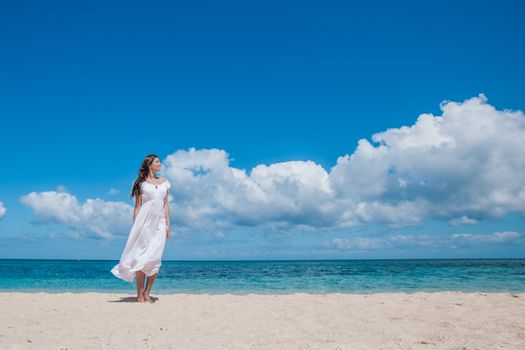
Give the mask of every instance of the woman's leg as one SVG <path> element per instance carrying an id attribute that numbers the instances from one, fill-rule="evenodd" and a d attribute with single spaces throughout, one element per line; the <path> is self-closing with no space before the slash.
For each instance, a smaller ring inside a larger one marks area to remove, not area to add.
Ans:
<path id="1" fill-rule="evenodd" d="M 137 271 L 136 274 L 137 294 L 137 301 L 140 302 L 145 302 L 144 295 L 144 284 L 145 276 L 144 272 L 140 271 Z"/>
<path id="2" fill-rule="evenodd" d="M 153 302 L 150 297 L 150 292 L 153 285 L 155 279 L 157 275 L 157 273 L 155 273 L 147 278 L 147 282 L 145 291 L 144 292 L 144 296 L 145 300 L 151 303 L 152 302 Z"/>

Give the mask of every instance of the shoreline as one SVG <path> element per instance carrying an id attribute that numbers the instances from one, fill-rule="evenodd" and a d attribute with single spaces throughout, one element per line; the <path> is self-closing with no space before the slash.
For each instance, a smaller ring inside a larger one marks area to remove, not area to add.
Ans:
<path id="1" fill-rule="evenodd" d="M 204 295 L 209 296 L 259 296 L 281 296 L 306 295 L 315 296 L 338 295 L 343 296 L 347 295 L 356 296 L 387 295 L 407 295 L 430 294 L 463 294 L 496 295 L 506 295 L 525 298 L 525 291 L 471 291 L 442 290 L 438 291 L 415 291 L 411 292 L 403 291 L 381 291 L 365 293 L 359 292 L 302 292 L 296 291 L 292 292 L 274 293 L 248 292 L 244 293 L 224 292 L 170 292 L 166 293 L 161 291 L 157 293 L 154 291 L 151 293 L 160 296 L 175 296 L 179 295 L 190 296 L 200 296 Z M 37 294 L 44 294 L 55 295 L 59 294 L 72 295 L 95 294 L 110 295 L 135 294 L 136 291 L 132 288 L 127 291 L 53 291 L 45 290 L 25 291 L 21 290 L 11 291 L 0 290 L 0 296 L 4 294 L 26 294 L 30 295 Z"/>
<path id="2" fill-rule="evenodd" d="M 361 294 L 336 293 L 316 294 L 303 293 L 285 294 L 172 294 L 152 293 L 155 304 L 135 303 L 135 291 L 123 292 L 46 293 L 0 292 L 0 349 L 121 349 L 138 348 L 163 349 L 441 349 L 523 349 L 525 342 L 525 293 L 497 292 L 423 292 L 407 293 L 401 292 Z"/>

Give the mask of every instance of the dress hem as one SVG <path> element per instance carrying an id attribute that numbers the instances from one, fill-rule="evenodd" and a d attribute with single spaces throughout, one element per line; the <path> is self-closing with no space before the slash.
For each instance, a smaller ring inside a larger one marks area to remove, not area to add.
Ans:
<path id="1" fill-rule="evenodd" d="M 136 272 L 140 271 L 144 273 L 146 277 L 150 277 L 155 274 L 159 272 L 160 268 L 160 266 L 156 268 L 155 268 L 150 272 L 148 273 L 142 270 L 144 268 L 143 267 L 135 271 L 130 271 L 131 275 L 131 277 L 130 278 L 126 278 L 126 277 L 120 274 L 120 270 L 119 265 L 118 263 L 111 271 L 112 274 L 116 277 L 123 280 L 131 283 L 135 280 L 136 276 Z"/>

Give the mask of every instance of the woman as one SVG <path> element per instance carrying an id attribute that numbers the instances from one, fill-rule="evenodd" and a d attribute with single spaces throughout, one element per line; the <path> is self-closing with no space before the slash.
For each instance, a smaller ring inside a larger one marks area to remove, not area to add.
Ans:
<path id="1" fill-rule="evenodd" d="M 169 237 L 170 227 L 168 200 L 168 191 L 170 184 L 167 179 L 157 177 L 156 173 L 160 171 L 161 165 L 159 158 L 154 153 L 145 157 L 139 170 L 138 176 L 133 185 L 131 195 L 135 197 L 135 205 L 133 223 L 127 242 L 119 262 L 111 271 L 117 277 L 132 283 L 136 274 L 137 292 L 137 302 L 153 302 L 150 296 L 151 288 L 159 270 L 166 241 Z M 145 276 L 148 276 L 145 290 L 144 285 Z"/>

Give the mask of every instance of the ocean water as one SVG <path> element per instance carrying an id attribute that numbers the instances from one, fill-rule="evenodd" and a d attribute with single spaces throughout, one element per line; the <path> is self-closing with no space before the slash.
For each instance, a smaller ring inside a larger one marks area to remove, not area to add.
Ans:
<path id="1" fill-rule="evenodd" d="M 428 291 L 501 292 L 525 292 L 525 259 L 468 259 L 430 260 L 324 260 L 272 261 L 163 261 L 153 289 L 153 293 L 166 294 L 178 293 L 209 294 L 220 294 L 224 293 L 239 294 L 256 293 L 260 294 L 319 293 L 338 292 L 343 293 L 406 292 Z M 134 293 L 136 284 L 123 281 L 112 275 L 110 270 L 118 262 L 113 260 L 22 260 L 0 259 L 0 291 L 51 292 L 84 292 L 89 291 Z"/>

